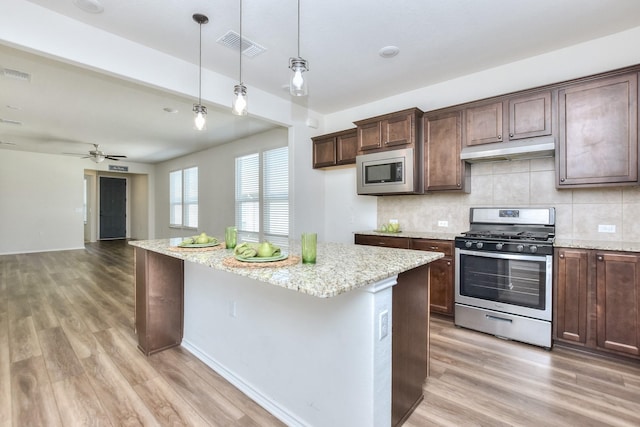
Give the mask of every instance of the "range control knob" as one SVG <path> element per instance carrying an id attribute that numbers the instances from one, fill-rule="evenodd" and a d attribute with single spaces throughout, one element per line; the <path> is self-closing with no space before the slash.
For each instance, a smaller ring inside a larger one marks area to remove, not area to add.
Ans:
<path id="1" fill-rule="evenodd" d="M 496 250 L 502 250 L 503 246 L 503 243 L 497 243 L 496 246 Z"/>
<path id="2" fill-rule="evenodd" d="M 480 249 L 483 247 L 483 243 L 481 242 L 477 242 L 476 245 L 477 248 Z"/>
<path id="3" fill-rule="evenodd" d="M 529 247 L 530 252 L 532 253 L 536 253 L 538 249 L 537 246 L 533 245 Z"/>
<path id="4" fill-rule="evenodd" d="M 522 252 L 524 250 L 524 246 L 522 244 L 518 244 L 520 245 L 517 245 L 516 249 L 518 252 Z"/>
<path id="5" fill-rule="evenodd" d="M 467 241 L 466 243 L 465 241 L 465 247 L 470 248 L 472 246 L 472 242 L 471 241 Z"/>

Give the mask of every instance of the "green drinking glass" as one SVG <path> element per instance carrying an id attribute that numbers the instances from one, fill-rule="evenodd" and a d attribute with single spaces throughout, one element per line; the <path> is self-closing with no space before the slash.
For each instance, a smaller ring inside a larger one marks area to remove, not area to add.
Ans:
<path id="1" fill-rule="evenodd" d="M 301 238 L 302 256 L 302 260 L 303 264 L 316 264 L 317 240 L 317 233 L 303 233 Z"/>
<path id="2" fill-rule="evenodd" d="M 237 241 L 237 228 L 234 226 L 230 226 L 226 228 L 225 233 L 225 245 L 227 249 L 233 249 L 236 247 Z"/>

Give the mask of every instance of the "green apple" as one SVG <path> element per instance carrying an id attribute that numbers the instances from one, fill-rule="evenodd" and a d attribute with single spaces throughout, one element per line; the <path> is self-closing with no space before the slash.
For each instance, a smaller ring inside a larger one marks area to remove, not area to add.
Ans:
<path id="1" fill-rule="evenodd" d="M 195 243 L 200 244 L 204 244 L 209 243 L 209 237 L 205 234 L 207 233 L 203 232 L 195 239 Z"/>
<path id="2" fill-rule="evenodd" d="M 257 256 L 260 257 L 270 257 L 273 253 L 273 249 L 272 245 L 268 242 L 264 241 L 266 242 L 261 243 L 258 248 L 257 251 Z"/>

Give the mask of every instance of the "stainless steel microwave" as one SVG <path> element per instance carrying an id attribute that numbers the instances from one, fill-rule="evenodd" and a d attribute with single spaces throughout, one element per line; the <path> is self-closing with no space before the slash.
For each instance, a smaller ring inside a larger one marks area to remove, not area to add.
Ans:
<path id="1" fill-rule="evenodd" d="M 360 155 L 356 157 L 357 183 L 357 193 L 361 195 L 417 194 L 422 193 L 422 182 L 420 170 L 416 163 L 417 158 L 413 148 L 408 148 Z"/>

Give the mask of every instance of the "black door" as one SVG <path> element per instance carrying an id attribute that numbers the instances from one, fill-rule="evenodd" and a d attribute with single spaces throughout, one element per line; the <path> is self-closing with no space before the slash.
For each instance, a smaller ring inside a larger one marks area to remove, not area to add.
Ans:
<path id="1" fill-rule="evenodd" d="M 126 179 L 118 178 L 100 177 L 100 239 L 124 239 L 126 236 Z"/>

